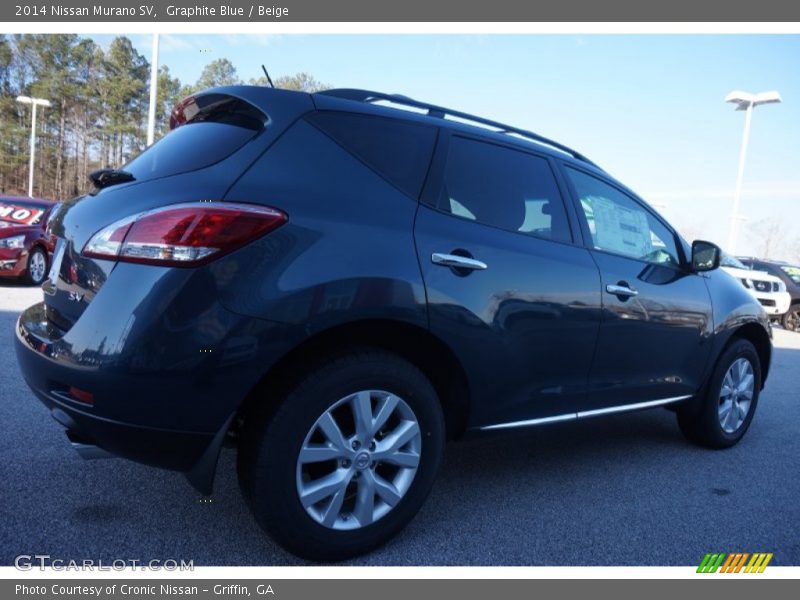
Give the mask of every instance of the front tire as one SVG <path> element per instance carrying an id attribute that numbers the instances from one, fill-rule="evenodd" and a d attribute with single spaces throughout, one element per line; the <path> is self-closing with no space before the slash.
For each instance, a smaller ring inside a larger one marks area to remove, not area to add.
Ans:
<path id="1" fill-rule="evenodd" d="M 701 393 L 689 403 L 679 408 L 677 412 L 677 418 L 680 429 L 687 439 L 699 445 L 714 449 L 721 449 L 731 447 L 740 441 L 749 427 L 757 406 L 761 385 L 761 369 L 759 357 L 752 343 L 744 339 L 735 339 L 723 352 L 709 380 Z"/>
<path id="2" fill-rule="evenodd" d="M 338 561 L 368 552 L 392 538 L 413 518 L 430 492 L 441 462 L 445 438 L 443 413 L 434 389 L 422 372 L 406 360 L 385 351 L 368 349 L 333 357 L 309 370 L 284 392 L 277 410 L 258 409 L 246 417 L 238 459 L 239 478 L 244 495 L 258 523 L 285 549 L 302 558 L 319 561 Z"/>
<path id="3" fill-rule="evenodd" d="M 793 304 L 786 313 L 782 316 L 781 323 L 784 329 L 791 331 L 800 331 L 800 304 Z"/>
<path id="4" fill-rule="evenodd" d="M 37 246 L 29 253 L 25 276 L 25 281 L 32 285 L 41 285 L 44 281 L 47 275 L 47 270 L 48 262 L 46 252 Z"/>

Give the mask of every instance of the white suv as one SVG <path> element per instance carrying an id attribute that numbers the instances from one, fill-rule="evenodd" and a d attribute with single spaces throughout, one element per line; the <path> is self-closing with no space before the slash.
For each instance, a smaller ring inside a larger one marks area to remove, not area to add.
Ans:
<path id="1" fill-rule="evenodd" d="M 771 319 L 776 320 L 789 310 L 791 299 L 784 282 L 777 277 L 762 271 L 751 270 L 737 259 L 723 252 L 720 265 L 722 269 L 741 281 L 744 286 L 761 304 Z"/>

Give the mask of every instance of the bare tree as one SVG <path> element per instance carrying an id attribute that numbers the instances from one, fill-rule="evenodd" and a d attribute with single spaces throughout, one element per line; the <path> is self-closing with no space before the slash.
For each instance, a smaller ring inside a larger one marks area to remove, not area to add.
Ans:
<path id="1" fill-rule="evenodd" d="M 784 224 L 778 219 L 774 217 L 768 217 L 755 222 L 749 229 L 750 238 L 754 238 L 755 246 L 758 250 L 758 254 L 760 258 L 773 259 L 786 252 L 787 248 L 783 234 L 784 232 Z"/>

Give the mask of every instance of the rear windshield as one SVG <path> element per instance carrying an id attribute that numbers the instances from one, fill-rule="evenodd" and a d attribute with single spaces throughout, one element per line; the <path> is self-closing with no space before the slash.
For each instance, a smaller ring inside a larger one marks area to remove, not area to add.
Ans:
<path id="1" fill-rule="evenodd" d="M 247 102 L 222 94 L 208 94 L 190 98 L 180 104 L 172 114 L 177 127 L 126 165 L 122 168 L 139 180 L 168 176 L 204 168 L 225 159 L 255 137 L 265 126 L 266 116 Z"/>
<path id="2" fill-rule="evenodd" d="M 26 225 L 35 225 L 41 223 L 43 217 L 49 206 L 44 206 L 39 204 L 22 201 L 16 201 L 0 200 L 0 226 L 11 224 Z"/>

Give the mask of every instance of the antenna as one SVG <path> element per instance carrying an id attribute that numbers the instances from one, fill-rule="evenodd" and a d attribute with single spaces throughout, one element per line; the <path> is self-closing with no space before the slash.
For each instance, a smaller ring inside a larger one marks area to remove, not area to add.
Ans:
<path id="1" fill-rule="evenodd" d="M 262 63 L 262 69 L 271 88 L 275 89 L 275 86 L 269 75 L 267 70 L 266 68 Z"/>

